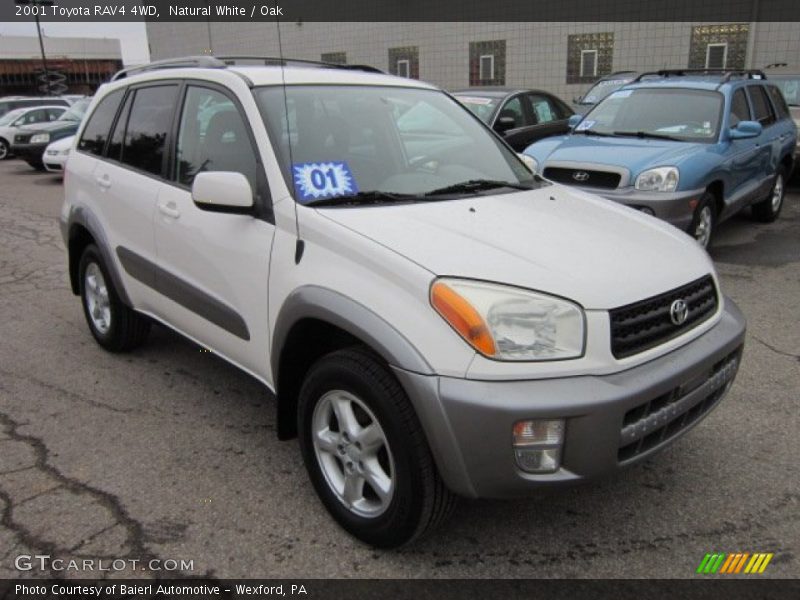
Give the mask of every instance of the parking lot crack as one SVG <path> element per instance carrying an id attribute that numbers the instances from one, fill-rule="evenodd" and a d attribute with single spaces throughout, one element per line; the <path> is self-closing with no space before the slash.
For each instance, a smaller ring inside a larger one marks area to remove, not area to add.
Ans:
<path id="1" fill-rule="evenodd" d="M 88 500 L 96 503 L 106 509 L 111 515 L 114 526 L 122 526 L 126 532 L 125 546 L 128 551 L 122 553 L 125 557 L 138 559 L 145 564 L 158 557 L 146 547 L 144 541 L 144 528 L 142 524 L 130 516 L 122 506 L 118 498 L 114 495 L 67 476 L 49 462 L 49 450 L 42 440 L 33 436 L 19 432 L 20 424 L 5 413 L 0 412 L 0 423 L 12 440 L 26 444 L 35 452 L 35 468 L 59 483 L 57 488 L 64 489 L 77 495 L 88 496 Z M 38 536 L 14 519 L 14 510 L 23 503 L 14 503 L 13 499 L 3 488 L 0 480 L 0 499 L 4 504 L 3 512 L 0 516 L 0 524 L 12 532 L 23 545 L 53 555 L 69 555 L 71 548 L 60 548 L 55 544 Z M 103 531 L 93 532 L 93 536 L 99 536 Z M 51 489 L 39 495 L 55 491 Z"/>
<path id="2" fill-rule="evenodd" d="M 754 340 L 758 342 L 773 352 L 782 356 L 793 358 L 799 362 L 800 362 L 800 354 L 794 354 L 790 352 L 782 350 L 766 342 L 755 336 L 752 336 Z"/>

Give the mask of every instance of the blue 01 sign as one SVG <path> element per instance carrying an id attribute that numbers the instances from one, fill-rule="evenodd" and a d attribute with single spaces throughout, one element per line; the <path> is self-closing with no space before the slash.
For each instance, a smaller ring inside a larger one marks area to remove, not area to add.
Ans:
<path id="1" fill-rule="evenodd" d="M 345 161 L 339 162 L 299 163 L 293 164 L 293 175 L 295 188 L 300 201 L 304 203 L 314 200 L 346 195 L 358 194 L 358 189 L 353 175 Z"/>

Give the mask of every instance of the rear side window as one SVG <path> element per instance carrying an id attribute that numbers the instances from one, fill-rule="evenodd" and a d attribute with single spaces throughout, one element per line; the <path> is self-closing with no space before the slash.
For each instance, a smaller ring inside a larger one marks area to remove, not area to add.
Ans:
<path id="1" fill-rule="evenodd" d="M 108 146 L 106 156 L 110 159 L 121 161 L 122 157 L 122 152 L 126 129 L 131 106 L 134 94 L 132 93 L 128 95 L 118 118 Z"/>
<path id="2" fill-rule="evenodd" d="M 102 156 L 110 130 L 112 124 L 123 96 L 124 90 L 118 90 L 109 94 L 100 102 L 91 115 L 79 141 L 78 145 L 78 149 L 98 156 Z"/>
<path id="3" fill-rule="evenodd" d="M 776 87 L 771 85 L 766 87 L 778 117 L 779 119 L 789 118 L 789 110 L 784 97 L 781 91 Z"/>
<path id="4" fill-rule="evenodd" d="M 755 119 L 765 127 L 770 125 L 775 122 L 775 117 L 773 113 L 771 105 L 767 97 L 766 92 L 763 86 L 751 86 L 747 88 L 753 105 Z"/>
<path id="5" fill-rule="evenodd" d="M 133 101 L 127 121 L 128 123 L 124 139 L 121 161 L 125 164 L 152 174 L 161 175 L 167 137 L 171 126 L 178 89 L 176 85 L 166 85 L 136 89 Z"/>
<path id="6" fill-rule="evenodd" d="M 752 119 L 750 110 L 744 90 L 740 88 L 736 90 L 733 96 L 731 106 L 731 111 L 730 126 L 733 127 L 737 126 L 741 121 L 748 121 Z"/>

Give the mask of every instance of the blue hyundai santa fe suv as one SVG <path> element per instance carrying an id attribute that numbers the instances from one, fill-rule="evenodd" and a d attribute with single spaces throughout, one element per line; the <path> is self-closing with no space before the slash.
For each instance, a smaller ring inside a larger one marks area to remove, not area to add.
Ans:
<path id="1" fill-rule="evenodd" d="M 539 141 L 525 150 L 539 173 L 555 182 L 576 186 L 668 221 L 689 234 L 706 248 L 718 223 L 750 205 L 756 219 L 769 222 L 777 218 L 782 207 L 787 179 L 791 176 L 798 132 L 781 91 L 760 71 L 718 71 L 666 70 L 643 74 L 605 98 L 583 117 L 576 115 L 571 118 L 572 133 Z"/>

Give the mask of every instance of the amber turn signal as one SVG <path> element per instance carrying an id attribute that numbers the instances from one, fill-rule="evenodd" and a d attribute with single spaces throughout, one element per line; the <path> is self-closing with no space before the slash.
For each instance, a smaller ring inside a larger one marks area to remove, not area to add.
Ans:
<path id="1" fill-rule="evenodd" d="M 496 349 L 494 341 L 484 320 L 470 303 L 450 287 L 442 282 L 436 282 L 431 289 L 431 302 L 436 311 L 473 347 L 484 355 L 491 356 L 496 355 Z"/>

